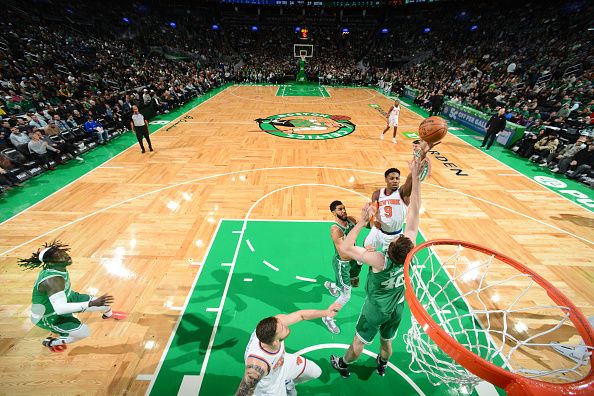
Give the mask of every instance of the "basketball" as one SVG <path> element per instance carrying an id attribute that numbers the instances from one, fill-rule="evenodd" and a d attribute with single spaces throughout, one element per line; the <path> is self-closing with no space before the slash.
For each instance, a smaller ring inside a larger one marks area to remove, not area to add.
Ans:
<path id="1" fill-rule="evenodd" d="M 436 116 L 432 116 L 424 120 L 419 126 L 419 135 L 421 139 L 428 143 L 436 143 L 442 140 L 447 133 L 448 128 L 447 121 L 440 117 Z"/>

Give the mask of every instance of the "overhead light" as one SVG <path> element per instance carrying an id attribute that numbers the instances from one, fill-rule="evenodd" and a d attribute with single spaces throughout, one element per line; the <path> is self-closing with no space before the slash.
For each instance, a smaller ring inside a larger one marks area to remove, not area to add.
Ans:
<path id="1" fill-rule="evenodd" d="M 528 326 L 523 322 L 519 322 L 514 325 L 514 329 L 518 332 L 525 332 L 528 330 Z"/>

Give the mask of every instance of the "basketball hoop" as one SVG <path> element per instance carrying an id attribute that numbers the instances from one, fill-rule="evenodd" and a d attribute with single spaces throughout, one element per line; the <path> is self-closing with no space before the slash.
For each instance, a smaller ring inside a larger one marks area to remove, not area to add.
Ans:
<path id="1" fill-rule="evenodd" d="M 432 240 L 415 247 L 407 256 L 404 269 L 406 299 L 413 315 L 411 328 L 404 336 L 407 351 L 413 356 L 410 367 L 414 372 L 424 372 L 433 384 L 445 384 L 471 390 L 484 380 L 504 389 L 510 396 L 592 395 L 594 384 L 594 331 L 588 321 L 572 302 L 549 282 L 529 268 L 502 254 L 475 244 L 454 240 Z M 570 358 L 559 352 L 560 346 L 565 349 L 580 351 Z"/>
<path id="2" fill-rule="evenodd" d="M 307 58 L 312 58 L 313 56 L 313 47 L 315 47 L 311 44 L 294 44 L 293 47 L 293 55 L 295 58 L 299 58 L 303 61 L 305 62 Z"/>

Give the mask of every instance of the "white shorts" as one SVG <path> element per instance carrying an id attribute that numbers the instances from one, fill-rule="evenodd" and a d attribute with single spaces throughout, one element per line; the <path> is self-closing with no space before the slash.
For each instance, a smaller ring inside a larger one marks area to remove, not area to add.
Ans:
<path id="1" fill-rule="evenodd" d="M 402 233 L 390 235 L 384 233 L 376 227 L 373 227 L 365 239 L 364 243 L 364 247 L 373 246 L 376 251 L 382 251 L 382 252 L 386 251 L 390 243 L 397 237 Z"/>
<path id="2" fill-rule="evenodd" d="M 391 127 L 397 127 L 398 125 L 398 118 L 396 117 L 390 117 L 388 121 L 388 126 Z"/>
<path id="3" fill-rule="evenodd" d="M 317 378 L 321 375 L 321 369 L 317 364 L 299 355 L 293 354 L 285 353 L 283 366 L 281 376 L 277 379 L 283 383 L 278 383 L 270 384 L 265 389 L 261 389 L 257 386 L 254 392 L 253 396 L 286 396 L 286 389 L 285 385 L 291 380 L 297 383 L 302 383 Z"/>

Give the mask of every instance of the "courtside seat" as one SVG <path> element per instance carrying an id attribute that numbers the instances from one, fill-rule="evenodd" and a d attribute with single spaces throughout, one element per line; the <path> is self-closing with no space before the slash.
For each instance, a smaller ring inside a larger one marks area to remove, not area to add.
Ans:
<path id="1" fill-rule="evenodd" d="M 15 164 L 19 164 L 26 169 L 34 168 L 40 165 L 40 163 L 30 158 L 25 157 L 25 161 L 21 161 L 23 157 L 21 153 L 15 149 L 9 149 L 4 149 L 1 153 L 5 156 L 12 162 Z"/>
<path id="2" fill-rule="evenodd" d="M 33 175 L 28 171 L 24 168 L 13 168 L 15 169 L 8 170 L 7 173 L 13 176 L 21 182 L 21 183 L 33 177 Z"/>

